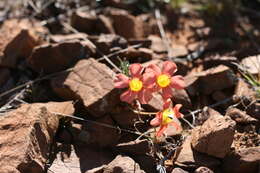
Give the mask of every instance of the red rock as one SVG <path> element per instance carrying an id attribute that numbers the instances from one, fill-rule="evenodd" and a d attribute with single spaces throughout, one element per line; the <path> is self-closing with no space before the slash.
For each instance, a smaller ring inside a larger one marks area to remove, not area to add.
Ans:
<path id="1" fill-rule="evenodd" d="M 110 162 L 114 159 L 113 155 L 109 151 L 101 149 L 96 150 L 92 148 L 88 148 L 85 146 L 80 146 L 76 145 L 75 147 L 70 146 L 71 150 L 71 153 L 68 158 L 64 158 L 63 153 L 61 152 L 65 152 L 67 151 L 63 151 L 58 153 L 57 152 L 57 156 L 52 164 L 48 170 L 50 170 L 46 173 L 54 173 L 52 172 L 59 173 L 83 173 L 81 172 L 88 173 L 97 173 L 102 172 L 104 166 Z"/>
<path id="2" fill-rule="evenodd" d="M 156 53 L 167 53 L 167 49 L 164 44 L 163 40 L 158 36 L 154 35 L 151 35 L 147 38 L 152 41 L 151 49 Z"/>
<path id="3" fill-rule="evenodd" d="M 222 65 L 219 65 L 219 66 L 207 70 L 203 72 L 202 73 L 199 78 L 199 89 L 201 93 L 206 94 L 210 94 L 214 91 L 232 87 L 236 84 L 237 80 L 235 75 L 231 69 L 226 66 Z"/>
<path id="4" fill-rule="evenodd" d="M 118 90 L 114 88 L 114 85 L 112 76 L 114 75 L 113 71 L 109 69 L 106 65 L 102 64 L 91 58 L 86 60 L 81 60 L 74 66 L 74 70 L 67 74 L 62 74 L 53 79 L 51 83 L 53 89 L 61 98 L 72 100 L 76 100 L 80 101 L 83 105 L 84 109 L 88 111 L 92 116 L 97 117 L 101 117 L 106 113 L 112 110 L 115 105 L 120 101 L 118 94 Z"/>
<path id="5" fill-rule="evenodd" d="M 108 54 L 112 52 L 111 50 L 114 48 L 126 48 L 127 46 L 127 41 L 122 37 L 117 35 L 111 34 L 102 34 L 98 36 L 89 36 L 89 38 L 97 47 L 103 54 Z"/>
<path id="6" fill-rule="evenodd" d="M 246 114 L 246 112 L 244 112 L 236 108 L 229 108 L 227 111 L 225 116 L 228 116 L 232 118 L 232 119 L 238 123 L 245 124 L 256 123 L 257 121 L 258 120 Z"/>
<path id="7" fill-rule="evenodd" d="M 97 21 L 96 25 L 96 29 L 101 33 L 111 34 L 115 34 L 115 31 L 113 27 L 112 22 L 110 19 L 111 18 L 109 18 L 104 15 L 99 15 Z"/>
<path id="8" fill-rule="evenodd" d="M 212 108 L 208 107 L 204 107 L 202 110 L 202 112 L 197 115 L 199 116 L 197 116 L 195 121 L 196 123 L 196 125 L 201 125 L 211 116 L 222 116 L 220 113 Z"/>
<path id="9" fill-rule="evenodd" d="M 243 173 L 248 172 L 256 173 L 259 171 L 260 155 L 260 148 L 259 146 L 257 147 L 253 147 L 249 148 L 241 149 L 237 151 L 232 152 L 225 157 L 223 161 L 222 171 L 225 173 Z"/>
<path id="10" fill-rule="evenodd" d="M 188 173 L 188 172 L 180 168 L 174 168 L 171 173 Z"/>
<path id="11" fill-rule="evenodd" d="M 120 137 L 120 131 L 110 116 L 105 116 L 101 118 L 100 118 L 95 121 L 97 123 L 89 123 L 85 126 L 84 126 L 83 130 L 87 131 L 89 134 L 89 139 L 88 144 L 92 145 L 92 146 L 97 148 L 101 147 L 105 147 L 112 146 L 116 145 Z"/>
<path id="12" fill-rule="evenodd" d="M 59 124 L 59 117 L 50 112 L 68 113 L 72 113 L 73 107 L 71 103 L 58 103 L 52 102 L 50 103 L 46 103 L 24 104 L 19 108 L 7 113 L 1 117 L 0 126 L 0 153 L 1 157 L 0 164 L 0 172 L 38 172 L 36 173 L 44 172 L 46 162 L 49 159 L 50 149 L 52 143 L 57 129 Z M 64 106 L 65 106 L 67 110 L 64 110 Z M 8 165 L 8 167 L 4 166 Z"/>
<path id="13" fill-rule="evenodd" d="M 104 167 L 103 172 L 104 173 L 120 173 L 118 172 L 124 173 L 128 173 L 132 172 L 139 173 L 145 173 L 144 171 L 140 169 L 140 167 L 134 160 L 129 157 L 120 155 L 118 155 L 115 159 L 106 166 Z"/>
<path id="14" fill-rule="evenodd" d="M 192 147 L 197 151 L 208 154 L 208 155 L 220 158 L 224 158 L 226 154 L 230 151 L 231 145 L 232 144 L 235 132 L 235 127 L 236 123 L 229 117 L 225 117 L 214 114 L 210 116 L 208 120 L 203 123 L 201 127 L 199 127 L 193 130 L 192 135 Z"/>
<path id="15" fill-rule="evenodd" d="M 127 153 L 125 154 L 138 155 L 143 155 L 148 154 L 152 151 L 151 144 L 148 140 L 134 140 L 136 141 L 132 141 L 124 143 L 117 144 L 115 148 L 117 150 L 120 152 Z"/>
<path id="16" fill-rule="evenodd" d="M 1 68 L 0 66 L 0 86 L 3 86 L 7 81 L 10 77 L 10 70 L 7 68 Z"/>
<path id="17" fill-rule="evenodd" d="M 111 116 L 120 127 L 125 128 L 132 128 L 137 120 L 138 120 L 138 114 L 134 113 L 133 111 L 126 107 L 117 107 L 119 108 L 114 108 L 116 109 L 111 115 Z"/>
<path id="18" fill-rule="evenodd" d="M 244 58 L 241 63 L 241 65 L 245 67 L 245 68 L 249 73 L 257 75 L 258 73 L 259 75 L 260 69 L 260 55 L 255 55 L 257 56 L 252 56 Z"/>
<path id="19" fill-rule="evenodd" d="M 96 26 L 97 17 L 95 11 L 82 11 L 78 10 L 72 14 L 71 19 L 71 26 L 75 28 L 76 29 L 81 32 L 90 33 L 95 32 L 95 24 Z"/>
<path id="20" fill-rule="evenodd" d="M 48 73 L 52 73 L 64 70 L 74 64 L 80 58 L 85 57 L 86 55 L 85 49 L 83 45 L 79 42 L 63 42 L 65 43 L 53 44 L 46 44 L 35 48 L 32 53 L 28 60 L 28 62 L 30 66 L 34 71 Z"/>
<path id="21" fill-rule="evenodd" d="M 238 102 L 239 101 L 242 99 L 244 103 L 248 104 L 252 102 L 251 101 L 255 100 L 256 96 L 256 93 L 255 92 L 250 85 L 243 80 L 239 79 L 241 80 L 238 80 L 238 82 L 236 86 L 235 93 L 235 95 L 239 98 Z"/>
<path id="22" fill-rule="evenodd" d="M 212 170 L 206 167 L 200 167 L 196 169 L 194 173 L 214 173 Z"/>
<path id="23" fill-rule="evenodd" d="M 145 48 L 141 48 L 137 49 L 133 48 L 129 48 L 128 50 L 120 54 L 119 56 L 123 58 L 126 58 L 131 61 L 141 62 L 145 62 L 151 60 L 153 56 L 153 51 L 149 49 Z"/>
<path id="24" fill-rule="evenodd" d="M 26 19 L 19 20 L 15 19 L 11 19 L 13 20 L 8 20 L 4 22 L 3 26 L 1 27 L 0 34 L 1 41 L 0 46 L 0 65 L 3 66 L 8 67 L 15 68 L 19 60 L 23 58 L 27 58 L 31 53 L 34 47 L 38 45 L 42 41 L 38 34 L 36 33 L 44 33 L 47 31 L 40 24 L 35 21 L 30 21 Z"/>
<path id="25" fill-rule="evenodd" d="M 182 149 L 180 153 L 177 158 L 177 160 L 173 163 L 183 168 L 192 169 L 197 168 L 201 166 L 205 166 L 210 168 L 214 168 L 219 166 L 220 165 L 220 161 L 218 159 L 214 158 L 202 153 L 200 153 L 192 149 L 191 144 L 191 136 L 188 136 L 182 145 Z"/>
<path id="26" fill-rule="evenodd" d="M 142 38 L 144 34 L 143 31 L 143 23 L 141 19 L 134 16 L 130 14 L 125 10 L 111 8 L 108 15 L 113 21 L 113 25 L 116 32 L 119 35 L 126 38 L 126 39 L 135 38 Z"/>

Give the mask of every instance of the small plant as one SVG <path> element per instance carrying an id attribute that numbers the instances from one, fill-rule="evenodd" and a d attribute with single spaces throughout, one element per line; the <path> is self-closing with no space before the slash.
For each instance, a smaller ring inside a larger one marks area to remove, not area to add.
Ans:
<path id="1" fill-rule="evenodd" d="M 161 69 L 156 65 L 152 64 L 145 68 L 140 64 L 133 64 L 129 66 L 129 77 L 122 73 L 117 75 L 115 81 L 114 79 L 115 88 L 127 88 L 127 90 L 121 94 L 120 99 L 125 102 L 131 104 L 136 101 L 142 104 L 146 104 L 153 98 L 153 93 L 157 92 L 161 94 L 164 102 L 163 110 L 158 112 L 155 118 L 149 123 L 153 126 L 160 126 L 159 130 L 156 134 L 157 137 L 161 136 L 169 124 L 175 125 L 176 129 L 180 128 L 180 124 L 178 118 L 183 116 L 179 111 L 182 105 L 178 104 L 173 107 L 171 102 L 172 92 L 172 88 L 179 89 L 183 89 L 185 85 L 183 77 L 179 75 L 173 76 L 173 75 L 177 70 L 176 64 L 170 61 L 165 61 L 163 64 Z"/>

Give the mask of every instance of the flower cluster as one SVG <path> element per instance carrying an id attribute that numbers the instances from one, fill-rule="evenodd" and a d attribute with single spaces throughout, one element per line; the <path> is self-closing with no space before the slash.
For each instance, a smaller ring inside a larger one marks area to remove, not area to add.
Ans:
<path id="1" fill-rule="evenodd" d="M 157 113 L 156 116 L 150 123 L 153 126 L 160 126 L 160 130 L 157 132 L 157 136 L 161 136 L 169 124 L 173 124 L 176 128 L 180 128 L 177 122 L 176 124 L 177 119 L 183 115 L 179 111 L 182 105 L 178 104 L 173 107 L 171 105 L 171 99 L 170 99 L 173 95 L 172 88 L 179 89 L 183 89 L 185 85 L 184 80 L 182 76 L 178 75 L 173 76 L 177 69 L 176 64 L 170 61 L 165 61 L 163 64 L 161 70 L 157 65 L 152 64 L 145 68 L 140 64 L 133 64 L 129 66 L 130 77 L 123 74 L 118 74 L 114 82 L 115 84 L 115 88 L 128 88 L 128 90 L 121 94 L 120 98 L 121 100 L 130 104 L 135 100 L 137 100 L 142 104 L 147 104 L 152 98 L 154 92 L 159 92 L 163 99 L 164 103 L 163 110 Z"/>

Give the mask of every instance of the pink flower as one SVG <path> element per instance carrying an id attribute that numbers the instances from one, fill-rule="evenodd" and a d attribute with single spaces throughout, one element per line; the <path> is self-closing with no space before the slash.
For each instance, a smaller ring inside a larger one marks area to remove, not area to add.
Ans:
<path id="1" fill-rule="evenodd" d="M 150 89 L 153 84 L 154 80 L 154 74 L 150 73 L 150 74 L 147 73 L 142 75 L 142 73 L 144 69 L 141 64 L 133 64 L 129 66 L 130 76 L 131 77 L 127 77 L 127 76 L 123 74 L 119 74 L 117 75 L 115 80 L 114 81 L 115 88 L 127 88 L 129 89 L 125 92 L 121 94 L 120 98 L 122 101 L 132 104 L 133 100 L 137 99 L 139 100 L 141 104 L 147 104 L 152 97 L 152 90 Z"/>
<path id="2" fill-rule="evenodd" d="M 151 73 L 155 74 L 155 80 L 154 78 L 155 86 L 154 85 L 155 91 L 163 90 L 162 91 L 162 96 L 164 100 L 168 100 L 166 99 L 173 97 L 171 96 L 173 95 L 172 88 L 179 89 L 183 89 L 185 86 L 184 80 L 182 76 L 181 75 L 171 76 L 177 71 L 177 67 L 176 64 L 170 61 L 165 61 L 163 64 L 162 70 L 157 66 L 153 64 L 149 65 L 146 69 L 146 73 Z"/>
<path id="3" fill-rule="evenodd" d="M 171 101 L 169 98 L 164 104 L 163 109 L 164 110 L 157 113 L 155 118 L 151 120 L 150 124 L 153 126 L 159 126 L 160 124 L 160 128 L 159 130 L 156 134 L 156 136 L 160 137 L 167 128 L 169 124 L 173 125 L 176 129 L 180 129 L 179 122 L 178 118 L 183 117 L 183 113 L 182 115 L 179 111 L 182 106 L 181 104 L 178 104 L 173 107 L 169 106 L 171 105 Z"/>

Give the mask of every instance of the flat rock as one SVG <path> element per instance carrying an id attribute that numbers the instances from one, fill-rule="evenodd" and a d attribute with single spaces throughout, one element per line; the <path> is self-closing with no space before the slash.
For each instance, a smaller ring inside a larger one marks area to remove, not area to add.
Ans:
<path id="1" fill-rule="evenodd" d="M 171 173 L 190 173 L 180 168 L 174 168 Z"/>
<path id="2" fill-rule="evenodd" d="M 78 30 L 78 31 L 86 33 L 91 33 L 95 31 L 95 27 L 97 19 L 97 15 L 96 15 L 95 11 L 87 11 L 77 10 L 72 14 L 71 18 L 70 23 L 71 21 L 71 26 Z"/>
<path id="3" fill-rule="evenodd" d="M 118 91 L 114 87 L 113 80 L 112 76 L 114 75 L 113 71 L 109 69 L 106 65 L 102 64 L 91 58 L 86 60 L 81 60 L 75 65 L 73 70 L 67 74 L 62 74 L 53 79 L 51 83 L 53 90 L 61 97 L 65 99 L 72 100 L 79 100 L 83 105 L 84 109 L 91 113 L 92 117 L 102 117 L 105 113 L 110 111 L 119 101 Z"/>
<path id="4" fill-rule="evenodd" d="M 235 89 L 235 95 L 239 98 L 238 102 L 239 101 L 242 99 L 244 103 L 248 103 L 247 104 L 251 103 L 251 101 L 255 100 L 256 96 L 256 93 L 255 92 L 249 84 L 244 81 L 245 80 L 239 79 Z"/>
<path id="5" fill-rule="evenodd" d="M 200 167 L 196 169 L 194 173 L 214 173 L 212 170 L 206 167 Z"/>
<path id="6" fill-rule="evenodd" d="M 115 148 L 117 150 L 124 153 L 134 155 L 142 155 L 142 154 L 144 155 L 150 153 L 152 149 L 151 147 L 151 143 L 147 140 L 143 139 L 145 140 L 137 140 L 124 143 L 117 144 Z"/>
<path id="7" fill-rule="evenodd" d="M 167 53 L 167 49 L 164 44 L 163 40 L 158 36 L 154 35 L 151 35 L 148 37 L 149 41 L 150 39 L 152 43 L 151 45 L 151 49 L 156 53 Z"/>
<path id="8" fill-rule="evenodd" d="M 112 52 L 112 49 L 118 48 L 116 49 L 122 49 L 127 47 L 127 41 L 122 37 L 118 35 L 112 34 L 102 34 L 98 36 L 89 36 L 88 38 L 95 44 L 98 49 L 99 50 L 104 54 L 108 54 Z"/>
<path id="9" fill-rule="evenodd" d="M 110 8 L 110 10 L 108 16 L 112 19 L 114 28 L 116 33 L 117 34 L 127 39 L 133 38 L 137 39 L 138 38 L 142 38 L 144 34 L 143 27 L 143 22 L 141 19 L 134 16 L 129 13 L 128 12 L 128 11 L 120 9 Z"/>
<path id="10" fill-rule="evenodd" d="M 135 113 L 127 107 L 120 107 L 118 106 L 111 115 L 111 116 L 120 127 L 125 128 L 129 128 L 133 127 L 135 123 L 138 119 L 138 114 Z"/>
<path id="11" fill-rule="evenodd" d="M 114 160 L 104 167 L 103 172 L 104 173 L 137 173 L 145 173 L 145 171 L 141 170 L 139 165 L 134 160 L 129 157 L 120 155 L 118 155 Z"/>
<path id="12" fill-rule="evenodd" d="M 139 49 L 133 48 L 129 48 L 128 50 L 118 55 L 121 56 L 119 57 L 126 58 L 131 61 L 145 62 L 151 60 L 153 57 L 153 51 L 149 49 L 145 48 L 137 48 Z"/>
<path id="13" fill-rule="evenodd" d="M 215 116 L 213 115 L 218 116 L 222 116 L 220 113 L 212 108 L 209 107 L 205 107 L 201 110 L 203 111 L 197 115 L 199 116 L 197 116 L 195 121 L 196 125 L 201 125 L 211 116 Z"/>
<path id="14" fill-rule="evenodd" d="M 252 74 L 259 74 L 260 64 L 260 55 L 257 55 L 253 56 L 247 57 L 242 60 L 241 65 L 244 66 L 247 71 Z"/>
<path id="15" fill-rule="evenodd" d="M 0 67 L 0 86 L 4 85 L 10 77 L 11 73 L 10 75 L 10 70 L 7 68 Z"/>
<path id="16" fill-rule="evenodd" d="M 1 117 L 0 126 L 0 136 L 1 140 L 0 145 L 0 153 L 1 157 L 0 164 L 0 172 L 18 172 L 39 173 L 44 172 L 44 167 L 49 157 L 51 144 L 52 143 L 57 129 L 59 124 L 59 117 L 50 112 L 68 113 L 72 113 L 73 107 L 71 103 L 58 103 L 53 102 L 49 103 L 22 104 L 20 108 L 7 113 Z M 66 109 L 63 107 L 66 106 Z M 8 165 L 8 167 L 4 166 Z"/>
<path id="17" fill-rule="evenodd" d="M 20 20 L 16 19 L 12 19 L 4 22 L 4 23 L 1 27 L 0 38 L 1 42 L 0 43 L 0 65 L 3 66 L 8 67 L 15 68 L 19 60 L 23 58 L 27 58 L 31 53 L 34 47 L 38 45 L 42 42 L 43 42 L 38 33 L 45 33 L 47 32 L 45 28 L 41 26 L 38 22 L 25 19 Z"/>
<path id="18" fill-rule="evenodd" d="M 238 123 L 245 124 L 254 123 L 258 122 L 256 121 L 258 120 L 246 114 L 246 112 L 244 112 L 236 108 L 229 108 L 226 113 L 226 116 L 228 116 L 232 118 L 232 119 Z"/>
<path id="19" fill-rule="evenodd" d="M 221 90 L 227 88 L 229 88 L 235 86 L 237 79 L 233 71 L 228 67 L 223 65 L 219 65 L 219 66 L 209 69 L 199 74 L 199 91 L 204 94 L 210 94 L 214 92 L 214 91 Z"/>
<path id="20" fill-rule="evenodd" d="M 50 73 L 58 72 L 59 71 L 64 70 L 72 65 L 78 60 L 86 56 L 86 52 L 85 48 L 80 42 L 76 41 L 69 41 L 71 42 L 66 42 L 54 44 L 47 44 L 36 47 L 33 51 L 31 55 L 28 60 L 28 62 L 30 66 L 33 70 L 37 72 Z"/>
<path id="21" fill-rule="evenodd" d="M 212 114 L 208 119 L 208 120 L 203 123 L 202 126 L 197 128 L 193 130 L 192 135 L 192 147 L 197 151 L 208 154 L 208 155 L 220 158 L 224 158 L 226 154 L 230 151 L 231 144 L 232 144 L 235 132 L 235 127 L 236 123 L 229 117 L 225 117 L 218 115 Z"/>
<path id="22" fill-rule="evenodd" d="M 212 168 L 218 167 L 220 165 L 220 161 L 219 160 L 215 158 L 202 153 L 200 153 L 192 149 L 191 144 L 191 136 L 188 136 L 182 145 L 182 149 L 180 153 L 177 158 L 177 160 L 173 163 L 181 167 L 189 169 L 195 169 L 201 166 L 204 166 Z"/>
<path id="23" fill-rule="evenodd" d="M 113 27 L 113 24 L 110 18 L 106 16 L 101 14 L 102 15 L 98 15 L 97 24 L 96 22 L 96 27 L 97 31 L 99 31 L 101 33 L 111 34 L 115 34 L 115 31 Z"/>
<path id="24" fill-rule="evenodd" d="M 259 146 L 257 147 L 253 147 L 249 148 L 241 149 L 237 151 L 232 152 L 225 157 L 223 161 L 223 165 L 222 168 L 223 172 L 228 173 L 246 173 L 244 172 L 256 173 L 259 171 L 260 155 L 260 148 Z"/>
<path id="25" fill-rule="evenodd" d="M 111 162 L 114 158 L 113 154 L 108 151 L 103 150 L 101 149 L 97 150 L 90 148 L 85 147 L 87 146 L 80 146 L 77 145 L 73 146 L 69 146 L 69 147 L 68 151 L 61 150 L 61 151 L 57 153 L 57 157 L 56 158 L 48 169 L 48 173 L 54 173 L 52 172 L 59 173 L 97 173 L 102 172 L 104 166 Z M 68 153 L 69 151 L 69 157 L 65 158 L 64 157 L 64 153 Z"/>
<path id="26" fill-rule="evenodd" d="M 96 148 L 106 147 L 111 146 L 115 146 L 120 138 L 120 131 L 117 127 L 112 118 L 108 115 L 106 116 L 105 116 L 96 120 L 95 119 L 95 123 L 87 123 L 83 128 L 89 135 L 89 141 L 86 141 L 86 143 Z"/>

